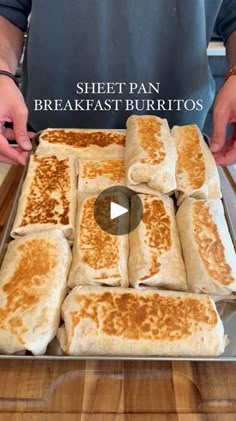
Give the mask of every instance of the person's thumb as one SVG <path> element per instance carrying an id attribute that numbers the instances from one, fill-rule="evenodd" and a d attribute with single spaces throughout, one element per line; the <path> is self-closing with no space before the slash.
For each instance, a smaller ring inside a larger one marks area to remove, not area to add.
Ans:
<path id="1" fill-rule="evenodd" d="M 27 106 L 25 106 L 15 110 L 12 116 L 13 118 L 13 124 L 15 136 L 15 138 L 18 144 L 22 149 L 27 151 L 31 150 L 32 147 L 30 139 L 27 131 L 27 127 L 28 111 L 26 107 Z"/>
<path id="2" fill-rule="evenodd" d="M 213 153 L 219 152 L 222 148 L 223 147 L 226 140 L 226 132 L 227 128 L 228 118 L 227 114 L 221 113 L 217 113 L 216 110 L 213 114 L 213 131 L 211 139 L 211 144 L 210 148 Z"/>

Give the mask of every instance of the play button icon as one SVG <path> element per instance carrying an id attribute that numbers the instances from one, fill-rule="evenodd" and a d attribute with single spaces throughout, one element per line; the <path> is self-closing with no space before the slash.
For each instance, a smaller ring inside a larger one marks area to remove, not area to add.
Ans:
<path id="1" fill-rule="evenodd" d="M 127 234 L 135 229 L 141 221 L 143 213 L 142 203 L 136 192 L 135 192 L 128 188 L 121 186 L 114 186 L 102 191 L 97 198 L 94 205 L 94 216 L 97 223 L 100 227 L 102 229 L 108 233 L 114 235 L 122 235 Z"/>
<path id="2" fill-rule="evenodd" d="M 114 219 L 117 218 L 126 213 L 129 211 L 128 209 L 116 203 L 112 202 L 110 204 L 110 219 Z"/>

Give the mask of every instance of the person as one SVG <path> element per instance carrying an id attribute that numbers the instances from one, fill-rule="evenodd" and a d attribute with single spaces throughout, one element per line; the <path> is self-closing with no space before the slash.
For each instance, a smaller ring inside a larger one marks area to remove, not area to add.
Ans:
<path id="1" fill-rule="evenodd" d="M 226 80 L 216 98 L 214 105 L 211 149 L 218 165 L 230 165 L 236 162 L 236 36 L 236 0 L 97 0 L 66 1 L 52 0 L 46 4 L 35 0 L 0 0 L 0 161 L 24 164 L 31 147 L 32 132 L 27 130 L 27 120 L 34 132 L 49 127 L 124 128 L 126 119 L 130 114 L 138 112 L 155 114 L 168 119 L 170 125 L 196 123 L 202 129 L 206 115 L 214 99 L 214 82 L 209 68 L 206 50 L 213 28 L 222 36 L 226 46 L 229 72 Z M 30 20 L 26 50 L 24 56 L 22 79 L 22 94 L 10 74 L 15 75 L 17 64 L 22 54 L 23 34 L 26 30 L 29 16 Z M 226 126 L 232 124 L 232 138 L 226 141 Z M 19 148 L 11 148 L 7 141 L 15 137 Z M 6 122 L 12 122 L 13 129 L 4 127 Z"/>

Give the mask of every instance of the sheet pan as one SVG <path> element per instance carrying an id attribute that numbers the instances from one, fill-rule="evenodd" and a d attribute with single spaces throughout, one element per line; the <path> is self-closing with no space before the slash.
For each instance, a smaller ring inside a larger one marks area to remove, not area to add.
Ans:
<path id="1" fill-rule="evenodd" d="M 63 354 L 56 339 L 53 340 L 49 345 L 45 355 L 38 356 L 34 356 L 28 352 L 24 354 L 22 353 L 11 355 L 0 354 L 0 360 L 5 359 L 22 360 L 20 359 L 29 360 L 128 360 L 145 361 L 143 360 L 154 361 L 195 361 L 236 362 L 236 296 L 223 300 L 219 300 L 216 304 L 225 328 L 225 333 L 230 337 L 230 343 L 226 348 L 225 352 L 220 357 L 163 357 L 151 357 L 139 356 L 110 356 L 104 355 L 100 356 L 96 355 L 84 356 L 68 356 Z M 27 173 L 28 167 L 28 162 L 21 177 L 15 196 L 12 208 L 0 244 L 0 268 L 6 252 L 7 246 L 11 240 L 10 234 L 14 221 L 23 183 Z M 227 222 L 234 246 L 236 248 L 235 228 L 232 223 L 229 206 L 223 192 L 223 203 Z M 33 140 L 33 151 L 36 149 L 40 133 L 39 131 Z M 209 144 L 209 139 L 204 135 L 207 144 Z"/>

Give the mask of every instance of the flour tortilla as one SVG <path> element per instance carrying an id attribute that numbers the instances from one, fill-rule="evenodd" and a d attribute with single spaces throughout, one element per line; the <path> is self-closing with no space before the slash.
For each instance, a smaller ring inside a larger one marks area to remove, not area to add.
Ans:
<path id="1" fill-rule="evenodd" d="M 14 238 L 34 232 L 38 232 L 47 229 L 60 228 L 69 240 L 73 240 L 75 227 L 77 200 L 77 179 L 76 162 L 73 157 L 57 156 L 38 156 L 32 155 L 30 161 L 27 175 L 22 189 L 15 221 L 10 235 Z"/>
<path id="2" fill-rule="evenodd" d="M 206 199 L 210 198 L 215 199 L 220 199 L 222 196 L 220 186 L 220 180 L 216 164 L 212 154 L 203 137 L 199 129 L 196 125 L 189 125 L 185 126 L 174 126 L 171 133 L 176 143 L 177 152 L 178 156 L 176 168 L 177 190 L 176 194 L 179 206 L 186 197 L 194 197 L 198 199 Z"/>
<path id="3" fill-rule="evenodd" d="M 81 197 L 79 201 L 75 241 L 73 248 L 73 259 L 68 282 L 68 286 L 72 288 L 79 285 L 100 285 L 119 286 L 128 287 L 128 270 L 127 266 L 128 254 L 128 235 L 112 235 L 100 228 L 94 217 L 94 206 L 97 196 Z M 117 218 L 117 223 L 119 223 L 119 218 Z"/>
<path id="4" fill-rule="evenodd" d="M 80 129 L 47 129 L 42 132 L 39 137 L 39 145 L 36 151 L 36 154 L 61 154 L 66 155 L 71 154 L 80 159 L 124 159 L 125 139 L 126 135 L 125 131 L 108 130 Z"/>
<path id="5" fill-rule="evenodd" d="M 104 190 L 110 187 L 115 186 L 125 186 L 125 175 L 124 160 L 118 159 L 103 160 L 79 160 L 79 176 L 78 189 L 80 195 L 91 195 L 100 193 Z"/>
<path id="6" fill-rule="evenodd" d="M 173 200 L 167 196 L 157 197 L 146 195 L 138 195 L 143 205 L 143 217 L 136 229 L 129 234 L 130 253 L 129 256 L 129 277 L 130 285 L 137 288 L 144 286 L 149 286 L 169 289 L 186 291 L 188 289 L 186 281 L 186 275 L 180 242 L 175 219 Z M 131 215 L 132 219 L 132 211 L 136 208 L 135 203 L 137 199 L 133 197 Z"/>
<path id="7" fill-rule="evenodd" d="M 210 357 L 217 356 L 223 353 L 228 339 L 224 333 L 223 324 L 219 317 L 213 300 L 209 296 L 168 291 L 145 290 L 102 287 L 78 287 L 73 289 L 64 302 L 62 308 L 62 317 L 65 323 L 58 331 L 57 336 L 61 347 L 66 354 L 73 355 L 108 355 L 186 357 Z"/>
<path id="8" fill-rule="evenodd" d="M 71 260 L 71 252 L 68 243 L 60 229 L 54 229 L 27 235 L 10 242 L 0 272 L 0 353 L 10 354 L 26 350 L 30 351 L 35 355 L 45 354 L 48 343 L 54 338 L 59 325 L 61 305 L 66 293 L 66 282 Z"/>
<path id="9" fill-rule="evenodd" d="M 187 198 L 181 205 L 176 215 L 178 228 L 182 245 L 187 275 L 187 280 L 190 291 L 198 293 L 201 292 L 219 295 L 226 295 L 236 291 L 236 256 L 232 242 L 224 215 L 224 211 L 222 203 L 220 199 L 197 200 L 193 198 Z"/>
<path id="10" fill-rule="evenodd" d="M 170 132 L 167 120 L 159 118 L 155 116 L 139 116 L 133 115 L 127 119 L 127 134 L 125 154 L 125 161 L 127 185 L 130 188 L 140 193 L 148 193 L 159 196 L 163 194 L 171 195 L 175 191 L 176 187 L 175 171 L 177 156 L 175 144 Z"/>

